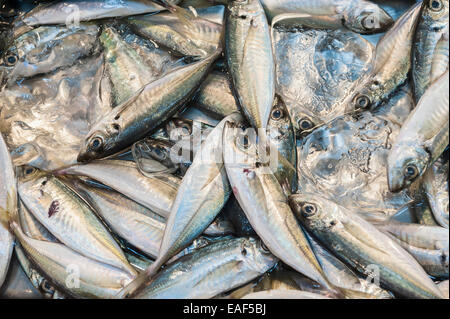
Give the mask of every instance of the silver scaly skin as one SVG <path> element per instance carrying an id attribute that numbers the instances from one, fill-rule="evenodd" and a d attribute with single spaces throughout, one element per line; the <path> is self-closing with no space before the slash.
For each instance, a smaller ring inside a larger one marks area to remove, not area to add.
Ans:
<path id="1" fill-rule="evenodd" d="M 415 101 L 418 102 L 426 90 L 433 81 L 432 76 L 433 63 L 436 55 L 440 53 L 437 49 L 439 41 L 444 37 L 446 32 L 448 35 L 449 15 L 449 0 L 425 0 L 423 5 L 420 19 L 417 26 L 414 41 L 414 46 L 412 58 L 412 80 L 414 84 L 414 93 Z M 447 59 L 447 69 L 448 67 L 448 41 L 447 43 L 446 53 Z"/>
<path id="2" fill-rule="evenodd" d="M 167 218 L 169 215 L 172 204 L 176 197 L 178 188 L 181 182 L 179 178 L 167 173 L 159 174 L 155 174 L 151 176 L 145 176 L 140 173 L 135 163 L 130 161 L 120 160 L 103 160 L 84 164 L 75 165 L 58 171 L 57 174 L 64 174 L 82 176 L 86 176 L 95 180 L 115 190 L 151 210 L 161 216 Z"/>
<path id="3" fill-rule="evenodd" d="M 356 214 L 335 203 L 316 194 L 296 194 L 289 197 L 290 205 L 305 228 L 334 254 L 347 264 L 363 275 L 369 276 L 373 271 L 377 273 L 376 277 L 380 280 L 381 285 L 399 295 L 411 298 L 443 298 L 442 294 L 417 261 L 397 243 L 374 226 Z"/>
<path id="4" fill-rule="evenodd" d="M 417 106 L 410 114 L 403 125 L 388 155 L 388 184 L 391 191 L 398 191 L 409 186 L 413 182 L 423 175 L 426 169 L 438 159 L 449 143 L 449 73 L 448 71 L 432 84 L 421 98 Z"/>
<path id="5" fill-rule="evenodd" d="M 109 264 L 133 275 L 137 274 L 128 263 L 121 249 L 108 231 L 98 219 L 90 207 L 71 189 L 55 176 L 29 167 L 23 167 L 19 175 L 18 188 L 21 200 L 37 220 L 54 236 L 60 241 L 75 251 L 87 257 L 105 264 Z"/>
<path id="6" fill-rule="evenodd" d="M 197 89 L 221 51 L 217 51 L 204 59 L 176 69 L 146 85 L 125 102 L 112 110 L 91 128 L 79 153 L 77 160 L 83 162 L 105 157 L 118 152 L 142 138 L 172 116 L 186 103 Z"/>
<path id="7" fill-rule="evenodd" d="M 261 245 L 261 241 L 251 238 L 236 238 L 217 242 L 209 245 L 180 258 L 160 272 L 148 286 L 144 287 L 135 298 L 144 299 L 163 299 L 167 298 L 186 299 L 212 298 L 217 295 L 242 285 L 258 277 L 266 272 L 276 264 L 277 259 Z"/>
<path id="8" fill-rule="evenodd" d="M 235 93 L 243 112 L 251 124 L 255 128 L 266 128 L 269 118 L 275 93 L 275 65 L 271 40 L 270 29 L 263 8 L 258 0 L 237 0 L 230 2 L 227 9 L 227 13 L 225 31 L 225 52 L 230 73 Z"/>
<path id="9" fill-rule="evenodd" d="M 448 181 L 449 171 L 449 164 L 448 160 L 443 164 L 439 159 L 428 169 L 424 175 L 422 183 L 422 187 L 427 197 L 434 218 L 439 225 L 448 229 L 449 227 L 449 185 Z"/>

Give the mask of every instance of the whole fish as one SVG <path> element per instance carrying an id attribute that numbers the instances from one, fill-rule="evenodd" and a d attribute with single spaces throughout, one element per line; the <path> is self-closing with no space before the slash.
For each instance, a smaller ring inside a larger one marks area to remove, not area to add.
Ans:
<path id="1" fill-rule="evenodd" d="M 425 171 L 443 152 L 449 142 L 449 73 L 448 71 L 432 84 L 421 98 L 416 108 L 412 111 L 403 125 L 396 139 L 388 156 L 388 183 L 391 191 L 398 191 L 409 186 L 414 181 L 418 179 Z"/>
<path id="2" fill-rule="evenodd" d="M 0 289 L 4 282 L 8 271 L 13 249 L 14 239 L 13 235 L 10 233 L 9 228 L 6 222 L 9 218 L 9 214 L 14 214 L 17 210 L 17 185 L 14 168 L 11 160 L 10 153 L 1 133 L 0 134 Z"/>
<path id="3" fill-rule="evenodd" d="M 223 36 L 223 30 L 222 23 L 216 23 L 209 20 L 205 19 L 196 12 L 192 12 L 188 9 L 175 6 L 168 6 L 170 12 L 162 12 L 158 14 L 146 16 L 139 16 L 130 18 L 126 21 L 136 33 L 146 38 L 151 39 L 160 45 L 186 56 L 194 56 L 205 57 L 209 54 L 212 54 L 221 44 Z"/>
<path id="4" fill-rule="evenodd" d="M 436 278 L 448 278 L 449 274 L 449 230 L 442 227 L 436 226 L 429 226 L 416 224 L 398 223 L 384 223 L 376 227 L 389 235 L 416 259 L 423 267 L 428 274 Z"/>
<path id="5" fill-rule="evenodd" d="M 421 14 L 415 35 L 413 53 L 412 57 L 413 61 L 412 66 L 412 78 L 414 85 L 414 93 L 415 101 L 418 102 L 426 90 L 433 81 L 431 76 L 435 54 L 441 54 L 436 50 L 439 42 L 444 36 L 446 31 L 448 35 L 449 15 L 449 0 L 426 0 L 423 5 Z M 447 58 L 448 56 L 448 41 L 447 43 Z"/>
<path id="6" fill-rule="evenodd" d="M 142 175 L 137 168 L 136 164 L 130 161 L 118 160 L 102 160 L 80 165 L 76 165 L 57 171 L 58 174 L 80 175 L 89 177 L 115 190 L 151 210 L 161 216 L 167 218 L 169 215 L 172 204 L 175 199 L 180 182 L 180 179 L 170 174 L 162 174 L 154 175 L 150 177 Z"/>
<path id="7" fill-rule="evenodd" d="M 21 200 L 37 220 L 47 228 L 50 233 L 63 243 L 75 251 L 87 257 L 102 263 L 108 264 L 134 275 L 135 271 L 128 263 L 122 251 L 108 231 L 97 218 L 91 208 L 71 189 L 55 176 L 30 167 L 23 167 L 20 174 L 18 188 Z"/>
<path id="8" fill-rule="evenodd" d="M 449 168 L 449 164 L 448 160 L 444 163 L 438 160 L 428 169 L 424 175 L 422 186 L 426 195 L 432 211 L 434 218 L 441 227 L 449 228 L 449 186 L 448 182 Z"/>
<path id="9" fill-rule="evenodd" d="M 255 128 L 265 128 L 269 119 L 275 92 L 275 65 L 271 40 L 270 29 L 263 8 L 259 0 L 240 1 L 236 0 L 229 3 L 227 10 L 225 33 L 225 52 L 228 66 L 235 92 L 243 112 L 251 124 Z"/>
<path id="10" fill-rule="evenodd" d="M 208 76 L 202 84 L 194 100 L 195 105 L 206 111 L 214 117 L 220 120 L 234 112 L 239 111 L 238 105 L 234 95 L 231 89 L 231 84 L 226 75 L 220 72 L 215 71 L 208 75 Z"/>
<path id="11" fill-rule="evenodd" d="M 442 298 L 440 291 L 413 257 L 394 241 L 371 224 L 355 214 L 327 199 L 315 194 L 295 194 L 289 198 L 291 206 L 302 223 L 314 236 L 334 254 L 357 271 L 364 275 L 371 276 L 377 280 L 385 287 L 397 294 L 412 298 Z"/>
<path id="12" fill-rule="evenodd" d="M 43 25 L 64 24 L 68 26 L 77 25 L 81 22 L 93 20 L 127 16 L 148 13 L 157 12 L 165 9 L 164 7 L 148 0 L 109 0 L 105 1 L 99 0 L 67 0 L 54 3 L 50 3 L 39 5 L 30 11 L 16 19 L 13 23 L 13 37 L 16 38 L 22 34 L 38 26 Z"/>
<path id="13" fill-rule="evenodd" d="M 242 123 L 226 123 L 223 138 L 224 162 L 227 173 L 234 195 L 239 203 L 253 228 L 264 243 L 274 255 L 297 271 L 315 280 L 326 287 L 330 286 L 324 277 L 323 272 L 302 230 L 290 208 L 285 195 L 279 183 L 271 171 L 270 167 L 266 167 L 257 163 L 256 141 L 247 134 L 242 128 Z"/>
<path id="14" fill-rule="evenodd" d="M 313 1 L 307 0 L 303 1 L 289 0 L 260 0 L 270 20 L 279 19 L 281 16 L 300 19 L 300 21 L 311 20 L 315 27 L 332 28 L 345 27 L 355 32 L 363 34 L 367 34 L 383 32 L 393 24 L 393 20 L 391 16 L 378 5 L 369 1 L 361 0 L 325 0 Z"/>
<path id="15" fill-rule="evenodd" d="M 397 87 L 406 81 L 408 73 L 411 67 L 411 57 L 413 46 L 413 40 L 417 23 L 420 16 L 422 3 L 418 2 L 401 16 L 377 44 L 372 62 L 372 69 L 358 81 L 350 91 L 348 96 L 342 102 L 346 113 L 368 109 L 372 110 L 376 108 L 394 92 Z"/>
<path id="16" fill-rule="evenodd" d="M 224 240 L 207 246 L 181 258 L 162 270 L 151 283 L 134 297 L 141 299 L 163 299 L 167 298 L 184 299 L 201 299 L 211 298 L 221 293 L 242 285 L 262 275 L 276 264 L 277 259 L 263 247 L 260 241 L 252 238 L 238 238 L 236 239 Z"/>
<path id="17" fill-rule="evenodd" d="M 83 24 L 76 28 L 63 28 L 51 26 L 47 27 L 43 26 L 24 34 L 14 41 L 13 45 L 6 50 L 0 62 L 0 68 L 4 68 L 6 73 L 7 85 L 10 86 L 24 79 L 40 74 L 48 73 L 57 69 L 74 65 L 78 60 L 95 53 L 98 49 L 98 39 L 99 27 L 94 24 Z"/>
<path id="18" fill-rule="evenodd" d="M 104 49 L 105 59 L 105 71 L 112 84 L 112 93 L 115 106 L 124 102 L 138 91 L 153 79 L 152 71 L 138 53 L 127 43 L 121 37 L 112 27 L 105 26 L 100 36 L 100 41 Z"/>
<path id="19" fill-rule="evenodd" d="M 207 73 L 210 67 L 221 52 L 217 51 L 204 59 L 176 69 L 146 85 L 137 92 L 128 100 L 115 108 L 92 127 L 85 140 L 78 155 L 78 161 L 82 162 L 100 158 L 116 153 L 143 137 L 169 118 L 182 107 L 196 90 Z"/>
<path id="20" fill-rule="evenodd" d="M 107 223 L 111 230 L 132 245 L 151 258 L 157 258 L 165 226 L 165 220 L 145 207 L 127 198 L 119 193 L 101 188 L 90 186 L 80 181 L 75 180 L 71 180 L 69 185 L 73 185 L 75 189 L 94 209 L 97 214 Z"/>
<path id="21" fill-rule="evenodd" d="M 231 190 L 223 162 L 222 151 L 222 136 L 225 123 L 241 121 L 242 117 L 237 113 L 233 113 L 221 121 L 206 138 L 182 180 L 175 200 L 171 208 L 171 212 L 168 218 L 158 257 L 154 264 L 137 278 L 123 293 L 131 294 L 147 280 L 155 275 L 159 268 L 172 257 L 186 247 L 209 226 L 219 213 L 230 196 Z"/>
<path id="22" fill-rule="evenodd" d="M 97 261 L 86 257 L 80 254 L 60 243 L 41 241 L 27 237 L 22 231 L 17 223 L 12 222 L 11 227 L 24 250 L 32 261 L 46 277 L 51 279 L 56 286 L 66 292 L 75 297 L 82 298 L 110 298 L 133 278 L 129 273 L 118 268 Z"/>

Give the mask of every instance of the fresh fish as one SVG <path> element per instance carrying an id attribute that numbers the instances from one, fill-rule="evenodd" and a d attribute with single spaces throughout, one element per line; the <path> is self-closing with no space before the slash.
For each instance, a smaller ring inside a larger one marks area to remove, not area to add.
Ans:
<path id="1" fill-rule="evenodd" d="M 118 235 L 132 245 L 151 258 L 157 258 L 165 226 L 165 221 L 161 217 L 145 207 L 116 192 L 91 186 L 79 181 L 74 180 L 69 182 L 75 189 L 94 209 L 97 214 L 104 220 L 114 233 Z"/>
<path id="2" fill-rule="evenodd" d="M 168 6 L 170 12 L 164 12 L 154 15 L 133 17 L 128 19 L 127 22 L 136 33 L 146 38 L 151 39 L 160 45 L 186 56 L 191 56 L 204 57 L 215 52 L 221 44 L 223 35 L 222 20 L 220 24 L 205 19 L 196 12 L 192 12 L 188 9 L 175 6 Z"/>
<path id="3" fill-rule="evenodd" d="M 285 195 L 280 185 L 268 166 L 266 167 L 257 163 L 257 156 L 255 135 L 252 140 L 249 134 L 236 124 L 226 123 L 223 138 L 224 161 L 226 170 L 234 195 L 242 208 L 255 231 L 272 253 L 285 263 L 301 273 L 327 287 L 328 283 L 324 277 L 322 270 L 302 230 L 290 208 Z"/>
<path id="4" fill-rule="evenodd" d="M 112 84 L 112 92 L 114 105 L 119 105 L 127 100 L 153 79 L 152 71 L 135 50 L 121 38 L 119 34 L 111 27 L 104 27 L 100 36 L 100 40 L 104 48 L 105 60 L 105 71 Z"/>
<path id="5" fill-rule="evenodd" d="M 239 111 L 238 105 L 231 89 L 231 83 L 225 74 L 215 71 L 207 77 L 201 86 L 194 100 L 195 105 L 204 110 L 216 118 L 220 120 L 234 112 Z"/>
<path id="6" fill-rule="evenodd" d="M 433 66 L 433 62 L 436 54 L 440 54 L 439 50 L 436 51 L 439 42 L 445 35 L 446 31 L 448 35 L 449 15 L 449 0 L 425 0 L 423 3 L 421 16 L 416 29 L 412 59 L 413 59 L 412 68 L 412 80 L 414 84 L 414 93 L 415 101 L 418 102 L 429 86 L 434 81 L 431 77 Z M 448 40 L 447 43 L 447 64 L 446 68 L 448 68 Z"/>
<path id="7" fill-rule="evenodd" d="M 231 191 L 224 165 L 222 155 L 222 139 L 224 124 L 242 120 L 241 116 L 237 113 L 233 113 L 224 119 L 216 126 L 203 143 L 201 149 L 196 155 L 191 165 L 183 178 L 175 200 L 171 208 L 171 212 L 168 218 L 158 257 L 154 264 L 137 278 L 133 284 L 124 291 L 130 295 L 147 280 L 155 275 L 159 269 L 163 265 L 172 257 L 190 244 L 196 238 L 211 224 L 223 207 L 230 195 Z"/>
<path id="8" fill-rule="evenodd" d="M 307 234 L 307 236 L 315 255 L 319 262 L 328 280 L 335 286 L 340 288 L 346 298 L 355 299 L 353 298 L 364 299 L 389 299 L 393 296 L 374 283 L 372 283 L 370 277 L 366 278 L 361 277 L 356 274 L 342 262 L 319 244 L 314 238 Z"/>
<path id="9" fill-rule="evenodd" d="M 37 6 L 33 9 L 17 19 L 13 23 L 13 37 L 16 38 L 22 34 L 38 26 L 43 25 L 64 24 L 67 26 L 77 25 L 81 22 L 93 20 L 127 16 L 148 13 L 157 12 L 165 9 L 165 8 L 151 1 L 145 0 L 109 0 L 105 1 L 97 0 L 68 0 L 55 3 L 49 3 Z"/>
<path id="10" fill-rule="evenodd" d="M 162 270 L 151 283 L 134 297 L 141 299 L 163 299 L 167 298 L 186 299 L 211 298 L 223 292 L 228 291 L 244 284 L 263 274 L 276 264 L 277 259 L 263 247 L 260 241 L 252 238 L 239 238 L 235 239 L 225 240 L 209 245 L 181 258 Z"/>
<path id="11" fill-rule="evenodd" d="M 358 81 L 345 99 L 341 102 L 346 112 L 360 111 L 365 109 L 373 110 L 378 107 L 383 101 L 388 99 L 399 86 L 406 81 L 408 73 L 411 67 L 411 57 L 413 45 L 413 39 L 418 19 L 420 15 L 422 3 L 417 3 L 401 16 L 377 44 L 372 62 L 372 69 Z"/>
<path id="12" fill-rule="evenodd" d="M 39 222 L 44 225 L 53 236 L 73 250 L 87 257 L 102 263 L 108 264 L 134 275 L 135 271 L 128 263 L 121 249 L 106 229 L 97 218 L 89 206 L 71 189 L 55 176 L 30 167 L 23 167 L 20 172 L 18 189 L 21 200 Z"/>
<path id="13" fill-rule="evenodd" d="M 177 194 L 178 187 L 181 182 L 179 178 L 169 174 L 159 174 L 148 177 L 143 175 L 139 172 L 135 163 L 121 160 L 103 160 L 79 165 L 75 165 L 61 170 L 56 173 L 60 174 L 79 175 L 91 178 L 115 190 L 163 217 L 167 218 L 170 213 L 170 209 Z"/>
<path id="14" fill-rule="evenodd" d="M 52 282 L 59 288 L 75 297 L 82 298 L 110 298 L 133 278 L 129 273 L 112 266 L 95 261 L 80 254 L 62 244 L 58 243 L 37 240 L 27 237 L 22 231 L 17 223 L 12 222 L 11 227 L 24 250 L 32 261 L 47 278 L 51 278 Z"/>
<path id="15" fill-rule="evenodd" d="M 127 101 L 115 108 L 92 127 L 85 140 L 78 155 L 78 161 L 87 161 L 111 155 L 123 149 L 143 137 L 172 116 L 190 97 L 196 90 L 207 73 L 210 67 L 221 52 L 218 51 L 204 59 L 174 70 L 145 86 Z"/>
<path id="16" fill-rule="evenodd" d="M 275 92 L 275 65 L 271 40 L 270 29 L 262 6 L 259 0 L 241 1 L 238 0 L 229 2 L 226 21 L 225 34 L 225 52 L 228 66 L 235 92 L 243 112 L 251 124 L 255 128 L 265 128 L 269 119 Z"/>
<path id="17" fill-rule="evenodd" d="M 316 238 L 342 260 L 363 275 L 372 276 L 388 289 L 399 295 L 414 298 L 442 298 L 442 294 L 415 259 L 394 241 L 380 231 L 374 226 L 357 215 L 327 199 L 315 194 L 295 194 L 289 198 L 291 206 L 302 223 Z"/>
<path id="18" fill-rule="evenodd" d="M 386 223 L 375 226 L 390 236 L 416 259 L 423 267 L 428 274 L 436 278 L 448 278 L 449 274 L 449 231 L 443 227 L 401 223 Z"/>
<path id="19" fill-rule="evenodd" d="M 297 18 L 301 24 L 309 26 L 307 22 L 313 23 L 313 27 L 321 27 L 329 29 L 332 28 L 345 27 L 355 32 L 363 34 L 367 34 L 383 32 L 393 24 L 393 20 L 391 16 L 378 5 L 369 1 L 361 0 L 324 0 L 314 1 L 306 0 L 302 1 L 290 0 L 260 0 L 270 20 L 279 19 L 282 17 Z"/>
<path id="20" fill-rule="evenodd" d="M 448 159 L 444 164 L 438 160 L 428 169 L 424 175 L 422 186 L 426 195 L 432 211 L 434 218 L 441 227 L 449 228 L 449 186 L 448 182 L 449 166 Z"/>
<path id="21" fill-rule="evenodd" d="M 88 56 L 93 55 L 98 51 L 98 39 L 99 27 L 94 24 L 83 24 L 76 28 L 54 27 L 55 26 L 41 27 L 26 33 L 15 40 L 13 46 L 7 49 L 0 61 L 0 67 L 5 69 L 7 81 L 7 85 L 11 86 L 25 78 L 29 78 L 39 74 L 43 74 L 48 73 L 57 69 L 71 66 L 77 63 L 81 59 Z"/>
<path id="22" fill-rule="evenodd" d="M 14 168 L 11 160 L 10 153 L 1 133 L 0 134 L 0 203 L 0 289 L 4 282 L 8 271 L 13 249 L 14 239 L 13 235 L 10 232 L 8 225 L 5 221 L 9 219 L 9 214 L 14 214 L 17 210 L 17 185 Z"/>
<path id="23" fill-rule="evenodd" d="M 393 145 L 388 157 L 388 183 L 391 191 L 398 191 L 409 186 L 414 181 L 421 176 L 430 165 L 434 163 L 448 145 L 449 141 L 449 73 L 448 71 L 432 84 L 422 97 L 415 109 L 411 113 L 402 127 Z"/>

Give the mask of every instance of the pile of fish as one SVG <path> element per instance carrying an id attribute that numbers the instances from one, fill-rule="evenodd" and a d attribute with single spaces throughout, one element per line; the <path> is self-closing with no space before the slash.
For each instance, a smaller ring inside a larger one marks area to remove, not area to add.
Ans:
<path id="1" fill-rule="evenodd" d="M 9 298 L 323 298 L 448 298 L 449 268 L 449 72 L 449 0 L 408 1 L 324 0 L 66 0 L 62 1 L 0 1 L 0 297 Z"/>

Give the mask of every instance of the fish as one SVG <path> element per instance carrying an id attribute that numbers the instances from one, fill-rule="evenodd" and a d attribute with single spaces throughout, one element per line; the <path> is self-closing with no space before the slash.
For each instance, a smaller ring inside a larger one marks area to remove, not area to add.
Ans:
<path id="1" fill-rule="evenodd" d="M 12 222 L 11 227 L 15 235 L 32 262 L 58 287 L 72 296 L 80 298 L 108 298 L 112 296 L 124 285 L 132 280 L 133 276 L 125 271 L 115 267 L 86 257 L 80 254 L 60 243 L 41 241 L 27 237 L 22 231 L 16 222 Z"/>
<path id="2" fill-rule="evenodd" d="M 287 17 L 294 18 L 305 26 L 305 21 L 312 23 L 315 28 L 320 27 L 329 29 L 343 27 L 355 32 L 362 34 L 370 34 L 383 32 L 389 28 L 394 22 L 391 16 L 378 5 L 369 1 L 361 0 L 354 1 L 350 0 L 339 1 L 337 0 L 304 1 L 286 0 L 260 0 L 269 19 L 273 24 L 273 20 L 280 20 Z M 307 26 L 312 25 L 307 23 Z"/>
<path id="3" fill-rule="evenodd" d="M 225 28 L 225 55 L 234 90 L 242 111 L 252 126 L 256 129 L 266 127 L 268 122 L 275 94 L 275 64 L 269 26 L 262 6 L 259 0 L 251 0 L 247 1 L 232 1 L 228 4 Z"/>
<path id="4" fill-rule="evenodd" d="M 414 45 L 412 55 L 412 81 L 414 85 L 414 93 L 415 101 L 418 102 L 427 89 L 434 80 L 431 76 L 435 57 L 441 53 L 437 49 L 439 41 L 444 41 L 446 31 L 448 35 L 449 4 L 449 0 L 427 0 L 423 3 L 420 19 L 417 26 L 414 41 Z M 448 39 L 447 42 L 447 66 L 443 66 L 448 68 Z M 438 77 L 443 73 L 434 75 Z"/>
<path id="5" fill-rule="evenodd" d="M 389 235 L 415 258 L 423 267 L 427 273 L 435 278 L 448 278 L 449 274 L 449 230 L 442 227 L 436 226 L 430 226 L 406 223 L 391 223 L 376 224 L 377 228 Z"/>
<path id="6" fill-rule="evenodd" d="M 95 180 L 117 191 L 154 212 L 162 217 L 167 218 L 170 213 L 170 209 L 175 199 L 181 180 L 177 177 L 167 173 L 150 176 L 145 176 L 140 173 L 135 163 L 130 161 L 118 160 L 111 159 L 70 166 L 54 172 L 59 175 L 77 175 L 86 176 Z"/>
<path id="7" fill-rule="evenodd" d="M 394 192 L 399 191 L 407 187 L 424 174 L 427 168 L 436 161 L 446 148 L 449 142 L 449 111 L 448 107 L 449 103 L 449 73 L 448 71 L 432 84 L 422 97 L 415 109 L 410 114 L 403 125 L 393 144 L 388 156 L 387 164 L 388 180 L 389 189 Z"/>
<path id="8" fill-rule="evenodd" d="M 219 46 L 222 46 L 223 36 L 223 28 L 222 23 L 218 23 L 205 19 L 195 11 L 193 12 L 188 9 L 173 5 L 168 6 L 169 12 L 162 12 L 158 14 L 143 16 L 139 16 L 130 18 L 126 21 L 135 32 L 145 38 L 151 39 L 160 45 L 180 54 L 181 55 L 191 57 L 205 57 L 217 50 Z"/>
<path id="9" fill-rule="evenodd" d="M 74 29 L 68 28 L 62 28 L 51 26 L 43 26 L 24 34 L 14 41 L 13 45 L 6 49 L 0 61 L 0 67 L 5 70 L 6 85 L 11 86 L 35 75 L 48 73 L 60 68 L 64 68 L 76 64 L 78 60 L 88 56 L 97 54 L 99 50 L 98 39 L 99 27 L 94 24 L 83 24 Z"/>
<path id="10" fill-rule="evenodd" d="M 422 187 L 427 197 L 434 218 L 439 225 L 448 229 L 449 227 L 449 188 L 448 181 L 449 165 L 448 160 L 444 163 L 440 160 L 438 160 L 426 171 L 423 178 Z"/>
<path id="11" fill-rule="evenodd" d="M 104 50 L 105 60 L 105 71 L 109 80 L 111 81 L 112 85 L 113 106 L 119 105 L 132 96 L 153 79 L 153 73 L 151 69 L 136 51 L 110 26 L 104 26 L 99 38 Z"/>
<path id="12" fill-rule="evenodd" d="M 190 254 L 184 256 L 162 270 L 153 281 L 135 296 L 136 299 L 207 299 L 242 285 L 258 277 L 276 265 L 278 259 L 265 249 L 259 240 L 252 238 L 239 238 L 220 241 L 202 248 Z M 191 275 L 198 274 L 198 276 Z"/>
<path id="13" fill-rule="evenodd" d="M 8 271 L 14 245 L 14 237 L 11 233 L 8 225 L 5 221 L 9 220 L 9 215 L 17 212 L 17 184 L 14 167 L 11 158 L 10 153 L 2 134 L 0 132 L 0 172 L 1 176 L 0 181 L 0 257 L 0 288 L 1 288 L 5 280 Z"/>
<path id="14" fill-rule="evenodd" d="M 226 75 L 218 71 L 214 71 L 210 73 L 202 84 L 194 99 L 194 104 L 218 120 L 220 120 L 234 112 L 239 112 L 239 107 L 235 97 L 232 91 L 230 81 Z"/>
<path id="15" fill-rule="evenodd" d="M 74 191 L 55 176 L 31 167 L 21 167 L 18 182 L 18 192 L 23 203 L 38 221 L 57 239 L 78 253 L 99 262 L 111 265 L 135 276 L 135 271 L 128 263 L 120 247 L 92 210 Z"/>
<path id="16" fill-rule="evenodd" d="M 340 259 L 363 275 L 371 276 L 385 287 L 396 294 L 411 298 L 444 298 L 439 290 L 420 265 L 413 257 L 394 241 L 371 224 L 356 214 L 317 194 L 308 194 L 294 194 L 289 197 L 290 204 L 297 217 L 308 231 Z"/>
<path id="17" fill-rule="evenodd" d="M 20 16 L 13 22 L 12 26 L 13 30 L 12 35 L 15 39 L 24 33 L 42 25 L 57 25 L 61 24 L 69 27 L 73 25 L 77 25 L 82 22 L 101 19 L 130 16 L 140 14 L 158 12 L 166 9 L 164 7 L 148 0 L 111 0 L 107 1 L 95 0 L 91 1 L 81 0 L 68 0 L 55 3 L 40 4 L 25 14 Z"/>
<path id="18" fill-rule="evenodd" d="M 377 44 L 373 57 L 371 70 L 357 81 L 346 97 L 340 102 L 346 113 L 357 112 L 364 110 L 375 110 L 381 103 L 389 98 L 398 87 L 406 81 L 409 72 L 411 68 L 411 57 L 416 26 L 421 12 L 422 3 L 420 2 L 414 5 L 402 15 L 381 39 Z"/>
<path id="19" fill-rule="evenodd" d="M 205 58 L 174 70 L 143 87 L 128 100 L 115 108 L 93 126 L 85 139 L 78 156 L 78 162 L 84 162 L 105 157 L 113 154 L 129 146 L 149 133 L 162 123 L 167 120 L 178 111 L 197 89 L 221 51 L 216 51 L 215 53 Z"/>
<path id="20" fill-rule="evenodd" d="M 95 211 L 107 224 L 111 229 L 115 233 L 149 257 L 155 259 L 159 253 L 159 249 L 166 225 L 164 219 L 147 208 L 133 201 L 117 192 L 91 186 L 77 180 L 69 180 L 69 184 L 75 189 L 77 193 L 91 205 Z"/>
<path id="21" fill-rule="evenodd" d="M 299 299 L 331 299 L 326 296 L 305 291 L 288 289 L 275 289 L 271 290 L 267 290 L 251 293 L 244 296 L 240 299 Z"/>
<path id="22" fill-rule="evenodd" d="M 249 134 L 242 123 L 227 123 L 224 128 L 223 137 L 224 162 L 226 170 L 234 195 L 254 230 L 272 253 L 285 263 L 297 271 L 318 282 L 326 288 L 330 287 L 316 258 L 301 228 L 289 206 L 287 199 L 279 183 L 269 167 L 258 163 L 256 137 Z"/>
<path id="23" fill-rule="evenodd" d="M 195 156 L 192 164 L 183 178 L 176 197 L 172 205 L 170 214 L 168 218 L 160 248 L 158 258 L 147 270 L 139 275 L 135 282 L 124 290 L 123 294 L 132 294 L 146 281 L 153 277 L 161 267 L 172 257 L 190 244 L 196 238 L 204 232 L 206 228 L 210 225 L 222 209 L 230 196 L 231 190 L 222 157 L 222 137 L 225 123 L 243 120 L 239 113 L 233 113 L 221 121 L 212 131 L 203 143 L 200 150 Z"/>

